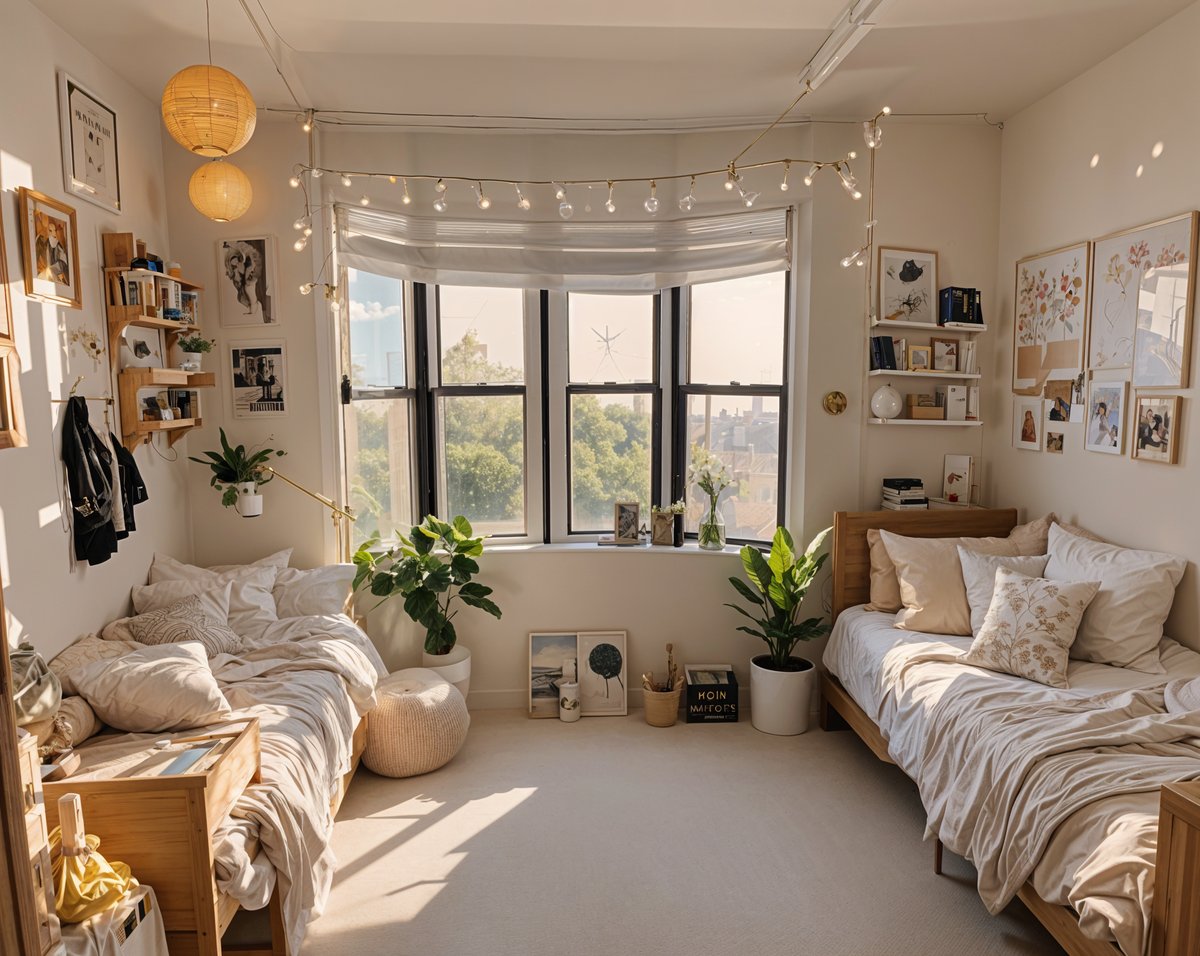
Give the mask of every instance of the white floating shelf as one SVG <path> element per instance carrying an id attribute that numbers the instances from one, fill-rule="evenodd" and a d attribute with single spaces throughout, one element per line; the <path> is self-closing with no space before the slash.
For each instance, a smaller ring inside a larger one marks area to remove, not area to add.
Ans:
<path id="1" fill-rule="evenodd" d="M 981 373 L 969 373 L 942 371 L 913 371 L 882 369 L 876 369 L 869 372 L 869 377 L 893 377 L 965 380 L 978 380 L 982 377 Z"/>
<path id="2" fill-rule="evenodd" d="M 891 419 L 867 418 L 868 424 L 882 425 L 952 427 L 981 427 L 984 422 L 977 420 L 952 421 L 929 419 Z"/>
<path id="3" fill-rule="evenodd" d="M 944 331 L 975 333 L 987 332 L 987 324 L 965 323 L 951 323 L 940 325 L 925 322 L 903 321 L 888 321 L 872 320 L 871 329 L 882 328 L 925 330 L 933 332 Z"/>

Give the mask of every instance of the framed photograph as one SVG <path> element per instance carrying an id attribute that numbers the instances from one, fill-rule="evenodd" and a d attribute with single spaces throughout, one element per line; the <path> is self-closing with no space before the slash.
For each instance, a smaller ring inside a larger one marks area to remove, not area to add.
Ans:
<path id="1" fill-rule="evenodd" d="M 932 346 L 909 346 L 907 352 L 907 361 L 908 371 L 928 372 L 932 370 Z"/>
<path id="2" fill-rule="evenodd" d="M 905 338 L 899 337 L 892 337 L 893 347 L 896 360 L 897 370 L 902 371 L 908 370 L 907 357 L 907 342 Z"/>
<path id="3" fill-rule="evenodd" d="M 614 538 L 617 543 L 638 543 L 639 539 L 640 517 L 640 506 L 638 502 L 615 502 L 614 507 Z"/>
<path id="4" fill-rule="evenodd" d="M 608 631 L 604 632 L 582 632 L 578 634 L 578 671 L 582 716 L 623 715 L 627 714 L 626 645 L 626 631 Z"/>
<path id="5" fill-rule="evenodd" d="M 278 324 L 276 289 L 276 246 L 274 237 L 258 236 L 241 239 L 220 240 L 217 244 L 218 302 L 221 326 L 226 327 L 253 326 Z"/>
<path id="6" fill-rule="evenodd" d="M 675 515 L 671 512 L 653 512 L 651 532 L 653 545 L 674 546 L 674 521 Z"/>
<path id="7" fill-rule="evenodd" d="M 1014 401 L 1013 430 L 1013 445 L 1017 448 L 1040 452 L 1042 448 L 1041 436 L 1042 422 L 1042 402 L 1040 398 L 1030 398 L 1017 396 Z"/>
<path id="8" fill-rule="evenodd" d="M 559 690 L 557 684 L 564 676 L 564 672 L 572 676 L 577 676 L 577 668 L 579 635 L 575 632 L 541 632 L 529 634 L 529 716 L 537 718 L 559 717 Z"/>
<path id="9" fill-rule="evenodd" d="M 931 338 L 930 343 L 932 350 L 932 368 L 937 371 L 958 372 L 959 348 L 959 340 L 951 338 Z"/>
<path id="10" fill-rule="evenodd" d="M 1195 284 L 1194 274 L 1190 267 L 1196 253 L 1198 213 L 1193 212 L 1106 236 L 1094 242 L 1089 317 L 1088 369 L 1096 370 L 1134 368 L 1133 384 L 1138 387 L 1186 387 Z"/>
<path id="11" fill-rule="evenodd" d="M 1089 244 L 1085 242 L 1018 260 L 1016 267 L 1013 391 L 1026 394 L 1039 394 L 1045 382 L 1050 379 L 1074 378 L 1083 367 L 1083 346 L 1087 311 Z"/>
<path id="12" fill-rule="evenodd" d="M 59 107 L 65 191 L 117 214 L 122 213 L 119 175 L 117 119 L 114 111 L 65 72 L 59 70 Z"/>
<path id="13" fill-rule="evenodd" d="M 201 312 L 199 298 L 199 294 L 194 291 L 183 290 L 181 296 L 183 317 L 182 322 L 187 325 L 194 326 L 199 326 L 201 319 Z"/>
<path id="14" fill-rule="evenodd" d="M 130 326 L 122 332 L 119 348 L 118 365 L 119 369 L 140 368 L 164 368 L 162 336 L 160 330 Z"/>
<path id="15" fill-rule="evenodd" d="M 285 345 L 282 341 L 262 342 L 240 341 L 229 346 L 233 418 L 250 419 L 281 417 L 287 415 L 287 370 Z"/>
<path id="16" fill-rule="evenodd" d="M 943 485 L 942 496 L 947 502 L 965 505 L 970 503 L 973 487 L 973 461 L 970 455 L 944 455 Z"/>
<path id="17" fill-rule="evenodd" d="M 925 323 L 936 327 L 938 307 L 937 278 L 937 253 L 931 251 L 909 250 L 881 247 L 879 253 L 878 275 L 879 287 L 879 317 L 881 321 L 900 321 Z"/>
<path id="18" fill-rule="evenodd" d="M 1064 450 L 1065 440 L 1065 433 L 1062 431 L 1056 431 L 1052 430 L 1054 426 L 1048 424 L 1045 430 L 1046 440 L 1046 445 L 1045 449 L 1047 453 L 1056 454 L 1062 454 Z"/>
<path id="19" fill-rule="evenodd" d="M 24 270 L 25 294 L 73 308 L 82 308 L 82 294 L 75 209 L 39 192 L 21 186 L 18 203 L 21 225 L 20 229 Z"/>
<path id="20" fill-rule="evenodd" d="M 1137 428 L 1133 443 L 1132 457 L 1139 460 L 1158 462 L 1172 465 L 1178 463 L 1178 450 L 1176 437 L 1179 433 L 1179 414 L 1182 398 L 1178 395 L 1148 394 L 1138 393 L 1136 397 L 1136 416 Z"/>
<path id="21" fill-rule="evenodd" d="M 1047 403 L 1046 419 L 1051 423 L 1065 424 L 1072 421 L 1072 409 L 1074 390 L 1074 382 L 1070 380 L 1056 380 L 1046 382 L 1043 391 L 1043 397 Z"/>
<path id="22" fill-rule="evenodd" d="M 1102 381 L 1093 378 L 1089 386 L 1087 407 L 1088 411 L 1085 440 L 1085 447 L 1090 451 L 1118 455 L 1123 454 L 1128 383 L 1123 381 Z"/>

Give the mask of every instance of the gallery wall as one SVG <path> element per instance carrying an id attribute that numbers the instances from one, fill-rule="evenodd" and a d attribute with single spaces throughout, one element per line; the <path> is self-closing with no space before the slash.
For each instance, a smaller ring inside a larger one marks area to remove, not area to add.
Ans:
<path id="1" fill-rule="evenodd" d="M 83 376 L 79 393 L 94 396 L 112 393 L 106 355 L 95 362 L 70 335 L 87 331 L 106 341 L 106 327 L 100 273 L 102 231 L 132 231 L 165 257 L 168 237 L 158 105 L 142 96 L 27 2 L 5 3 L 0 41 L 0 201 L 17 344 L 22 370 L 19 378 L 29 447 L 0 451 L 0 568 L 11 641 L 27 638 L 47 656 L 126 611 L 131 584 L 143 583 L 154 551 L 190 557 L 188 495 L 182 467 L 164 460 L 153 448 L 141 447 L 135 456 L 151 497 L 136 509 L 137 532 L 120 544 L 119 554 L 99 566 L 73 565 L 71 539 L 64 510 L 63 470 L 60 458 L 63 407 L 50 400 L 65 397 L 78 376 Z M 94 92 L 117 112 L 123 211 L 119 216 L 65 193 L 60 143 L 56 68 L 66 68 L 77 81 Z M 76 310 L 24 296 L 17 213 L 17 188 L 34 188 L 77 209 L 83 309 Z M 92 419 L 103 424 L 102 405 L 91 403 Z M 172 458 L 164 440 L 158 450 Z"/>
<path id="2" fill-rule="evenodd" d="M 1200 7 L 1195 4 L 1005 123 L 1002 151 L 998 274 L 1000 328 L 991 371 L 998 384 L 1011 382 L 1015 263 L 1020 258 L 1200 208 L 1200 183 L 1195 174 L 1195 155 L 1200 146 L 1200 130 L 1190 121 L 1200 89 L 1200 65 L 1194 51 L 1200 40 Z M 1200 559 L 1200 512 L 1195 505 L 1196 470 L 1200 463 L 1200 418 L 1195 411 L 1195 388 L 1174 391 L 1184 396 L 1180 429 L 1175 435 L 1180 461 L 1175 466 L 1131 460 L 1128 452 L 1135 429 L 1126 422 L 1123 457 L 1084 450 L 1084 425 L 1068 426 L 1062 455 L 1014 449 L 1011 422 L 1014 404 L 1009 389 L 1000 387 L 989 393 L 985 450 L 987 500 L 994 505 L 1018 505 L 1030 513 L 1054 511 L 1121 545 L 1174 552 L 1191 560 L 1166 631 L 1191 646 L 1200 648 L 1200 593 L 1195 562 Z M 1192 377 L 1197 374 L 1192 343 Z"/>

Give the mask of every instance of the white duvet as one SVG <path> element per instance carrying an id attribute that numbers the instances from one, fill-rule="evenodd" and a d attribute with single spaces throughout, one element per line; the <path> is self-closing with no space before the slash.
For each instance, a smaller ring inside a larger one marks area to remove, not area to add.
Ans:
<path id="1" fill-rule="evenodd" d="M 955 787 L 953 778 L 966 754 L 945 731 L 957 721 L 968 727 L 976 715 L 1025 714 L 1032 745 L 1037 711 L 1058 709 L 1064 722 L 1096 708 L 1086 701 L 1099 695 L 1162 687 L 1164 680 L 1200 677 L 1200 656 L 1166 638 L 1159 647 L 1167 677 L 1072 660 L 1068 675 L 1070 690 L 1055 689 L 1018 678 L 930 657 L 957 655 L 969 647 L 972 639 L 905 632 L 892 627 L 893 616 L 855 608 L 840 615 L 823 660 L 887 738 L 890 755 L 908 775 L 921 782 L 933 826 L 944 826 L 948 845 L 981 860 L 981 892 L 992 906 L 1024 879 L 1018 865 L 994 859 L 1000 837 L 985 827 L 976 835 L 967 798 L 981 787 L 988 771 L 977 766 Z M 1096 799 L 1100 786 L 1071 805 L 1061 802 L 1066 817 L 1058 827 L 1030 827 L 1024 837 L 1039 848 L 1031 878 L 1035 890 L 1046 901 L 1074 906 L 1085 934 L 1095 939 L 1115 939 L 1127 956 L 1140 956 L 1147 944 L 1157 834 L 1158 798 L 1156 782 L 1145 790 Z M 1149 715 L 1162 711 L 1162 693 L 1138 696 L 1139 713 L 1151 723 L 1171 720 Z M 1004 735 L 988 737 L 996 760 L 1003 750 Z M 956 740 L 966 750 L 981 737 L 967 733 Z M 963 689 L 969 692 L 967 710 L 952 703 Z M 1186 737 L 1192 726 L 1183 720 L 1171 740 Z M 1185 776 L 1191 757 L 1180 751 L 1180 769 Z M 1013 747 L 1008 759 L 1020 764 L 1021 750 Z M 939 804 L 939 794 L 953 805 Z M 1053 785 L 1042 791 L 1053 796 Z M 1085 724 L 1098 718 L 1078 718 Z M 1042 727 L 1050 735 L 1050 721 Z"/>

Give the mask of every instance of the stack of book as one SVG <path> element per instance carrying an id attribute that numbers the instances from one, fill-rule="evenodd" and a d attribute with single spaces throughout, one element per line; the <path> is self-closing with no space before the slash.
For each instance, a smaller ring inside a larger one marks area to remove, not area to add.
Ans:
<path id="1" fill-rule="evenodd" d="M 873 369 L 894 370 L 899 368 L 893 338 L 889 335 L 871 336 L 871 365 Z"/>
<path id="2" fill-rule="evenodd" d="M 974 341 L 965 341 L 960 343 L 958 365 L 958 371 L 964 373 L 969 373 L 973 374 L 978 373 L 977 348 L 977 343 Z"/>
<path id="3" fill-rule="evenodd" d="M 884 478 L 882 484 L 882 508 L 889 510 L 927 510 L 929 506 L 921 478 Z"/>
<path id="4" fill-rule="evenodd" d="M 983 324 L 981 297 L 978 289 L 961 287 L 949 287 L 940 290 L 938 324 L 945 325 Z"/>

